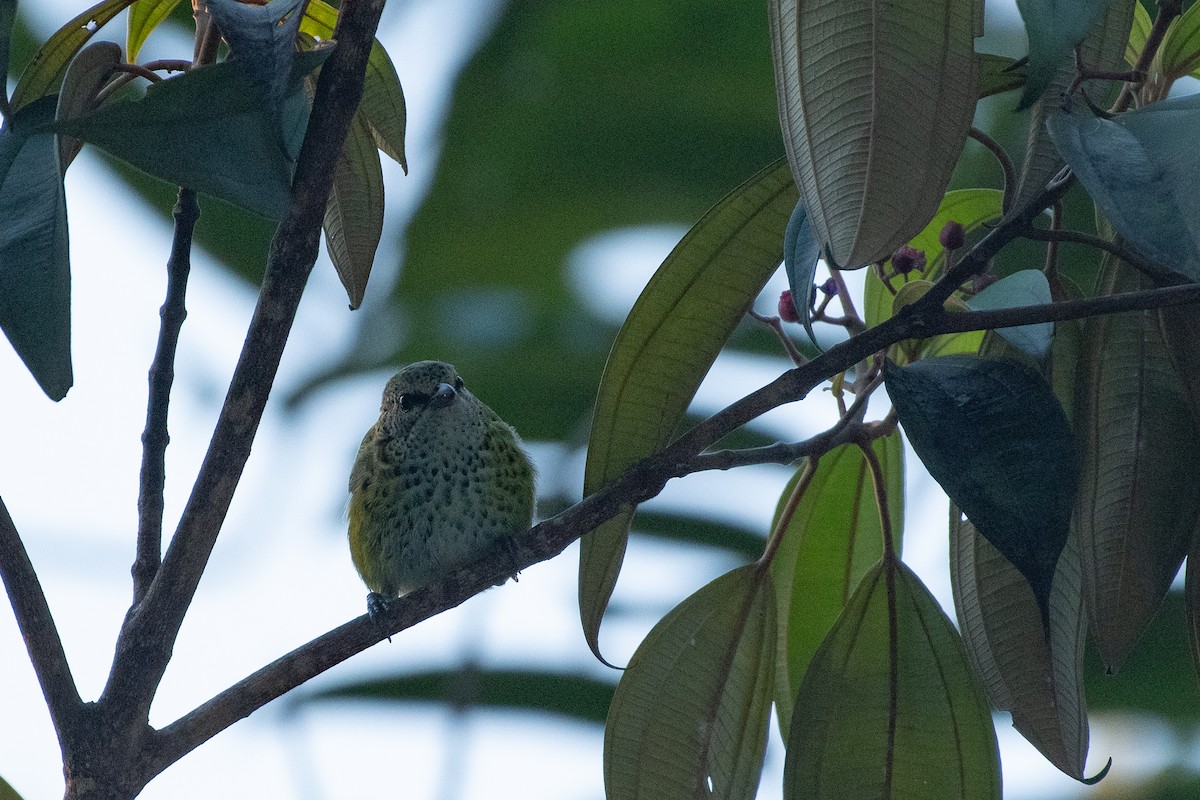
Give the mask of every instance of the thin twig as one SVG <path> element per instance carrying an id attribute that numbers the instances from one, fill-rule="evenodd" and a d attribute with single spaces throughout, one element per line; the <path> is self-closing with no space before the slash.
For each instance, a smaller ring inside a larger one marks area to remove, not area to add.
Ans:
<path id="1" fill-rule="evenodd" d="M 60 638 L 36 572 L 8 510 L 0 498 L 0 573 L 33 667 L 47 704 L 52 723 L 61 745 L 74 728 L 82 707 L 82 702 L 71 673 Z"/>
<path id="2" fill-rule="evenodd" d="M 1002 210 L 1007 213 L 1013 201 L 1013 194 L 1017 186 L 1017 179 L 1015 167 L 1009 155 L 997 141 L 978 128 L 971 127 L 968 132 L 969 136 L 977 141 L 992 153 L 1001 168 L 1003 176 Z"/>
<path id="3" fill-rule="evenodd" d="M 181 624 L 217 538 L 251 448 L 307 278 L 316 259 L 332 171 L 328 167 L 329 154 L 340 152 L 349 124 L 361 96 L 366 66 L 384 0 L 344 3 L 339 17 L 336 47 L 323 65 L 302 150 L 297 162 L 289 210 L 273 239 L 260 295 L 211 443 L 180 521 L 161 566 L 139 608 L 122 629 L 109 679 L 99 702 L 127 720 L 146 720 L 152 699 L 168 663 Z"/>
<path id="4" fill-rule="evenodd" d="M 1136 74 L 1148 75 L 1153 61 L 1162 43 L 1171 24 L 1182 12 L 1182 0 L 1159 0 L 1158 11 L 1137 62 L 1133 66 L 1131 71 Z M 1110 111 L 1118 113 L 1127 109 L 1134 100 L 1136 90 L 1133 83 L 1126 83 Z"/>
<path id="5" fill-rule="evenodd" d="M 131 571 L 133 579 L 133 611 L 145 595 L 160 566 L 165 477 L 165 455 L 169 440 L 167 424 L 170 395 L 174 377 L 175 355 L 181 328 L 187 314 L 185 303 L 193 234 L 200 212 L 195 190 L 180 188 L 173 214 L 175 227 L 171 253 L 167 263 L 167 279 L 166 298 L 160 310 L 161 323 L 156 351 L 149 373 L 148 409 L 145 429 L 142 436 L 143 452 L 138 503 L 139 519 L 135 560 Z"/>
<path id="6" fill-rule="evenodd" d="M 769 567 L 783 539 L 799 505 L 812 482 L 819 464 L 819 457 L 813 457 L 804 465 L 803 470 L 788 498 L 769 537 L 763 553 L 757 561 L 760 569 Z"/>
<path id="7" fill-rule="evenodd" d="M 1097 236 L 1077 231 L 1061 229 L 1057 230 L 1047 230 L 1031 226 L 1020 234 L 1025 238 L 1048 242 L 1052 245 L 1062 242 L 1089 246 L 1110 253 L 1151 278 L 1161 281 L 1165 274 L 1163 269 L 1147 261 L 1119 243 Z"/>
<path id="8" fill-rule="evenodd" d="M 748 315 L 771 329 L 792 362 L 797 365 L 805 363 L 808 359 L 795 345 L 783 329 L 780 317 L 760 314 L 751 306 L 747 311 Z"/>
<path id="9" fill-rule="evenodd" d="M 1056 235 L 1062 232 L 1062 223 L 1063 209 L 1061 201 L 1052 205 L 1050 229 L 1052 236 L 1044 241 L 1048 242 L 1045 255 L 1045 266 L 1043 270 L 1047 277 L 1052 277 L 1057 273 L 1058 261 L 1058 243 L 1063 240 Z"/>

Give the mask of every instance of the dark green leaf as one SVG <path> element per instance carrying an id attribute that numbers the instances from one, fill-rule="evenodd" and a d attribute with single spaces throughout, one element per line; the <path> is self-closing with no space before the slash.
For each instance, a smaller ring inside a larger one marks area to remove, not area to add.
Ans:
<path id="1" fill-rule="evenodd" d="M 882 561 L 866 576 L 816 655 L 800 688 L 787 745 L 783 796 L 789 800 L 890 800 L 894 798 L 937 798 L 941 800 L 1000 800 L 999 756 L 989 708 L 970 674 L 962 644 L 948 619 L 917 577 L 902 562 Z"/>
<path id="2" fill-rule="evenodd" d="M 458 670 L 439 670 L 349 684 L 301 696 L 296 702 L 303 704 L 346 699 L 376 700 L 398 702 L 438 702 L 450 704 L 457 708 L 497 708 L 555 713 L 589 722 L 604 724 L 615 687 L 612 683 L 583 675 L 545 672 L 534 669 L 500 670 L 464 667 Z"/>
<path id="3" fill-rule="evenodd" d="M 1076 45 L 1082 42 L 1092 23 L 1105 7 L 1106 0 L 1016 0 L 1026 28 L 1029 48 L 1027 80 L 1018 109 L 1028 108 L 1043 94 L 1062 63 L 1066 60 Z"/>
<path id="4" fill-rule="evenodd" d="M 798 202 L 790 218 L 785 232 L 784 245 L 784 259 L 785 269 L 794 306 L 812 343 L 819 348 L 812 326 L 811 318 L 815 275 L 819 259 L 821 245 L 814 235 L 802 203 Z"/>
<path id="5" fill-rule="evenodd" d="M 227 62 L 193 71 L 151 86 L 143 100 L 104 106 L 93 114 L 56 124 L 57 131 L 83 138 L 156 177 L 203 191 L 274 219 L 281 218 L 289 202 L 291 175 L 307 121 L 309 101 L 299 82 L 328 55 L 328 48 L 297 55 L 291 91 L 283 105 L 283 119 L 277 123 L 269 112 L 265 89 L 240 67 L 239 62 Z"/>
<path id="6" fill-rule="evenodd" d="M 1042 377 L 1033 369 L 1017 362 L 963 355 L 929 359 L 901 368 L 888 361 L 884 368 L 886 386 L 906 434 L 928 471 L 982 534 L 1024 575 L 1037 599 L 1043 624 L 1047 626 L 1052 577 L 1067 537 L 1078 485 L 1079 461 L 1073 436 L 1061 406 Z"/>
<path id="7" fill-rule="evenodd" d="M 761 531 L 738 527 L 694 516 L 684 511 L 678 515 L 663 512 L 657 513 L 639 509 L 633 523 L 633 532 L 670 541 L 713 548 L 734 556 L 743 561 L 754 560 L 762 554 L 765 539 Z"/>
<path id="8" fill-rule="evenodd" d="M 127 43 L 126 48 L 129 61 L 135 63 L 141 47 L 156 27 L 171 14 L 175 7 L 179 4 L 179 0 L 137 0 L 129 11 L 127 27 Z"/>
<path id="9" fill-rule="evenodd" d="M 1023 86 L 1026 78 L 1026 71 L 1024 66 L 1017 66 L 1015 60 L 1008 57 L 986 53 L 977 53 L 980 73 L 978 91 L 980 99 L 1005 92 Z"/>
<path id="10" fill-rule="evenodd" d="M 0 132 L 0 318 L 0 328 L 48 397 L 56 401 L 63 398 L 73 383 L 70 343 L 70 273 L 66 209 L 55 135 L 39 130 L 53 119 L 57 98 L 50 97 L 34 102 L 12 117 Z"/>
<path id="11" fill-rule="evenodd" d="M 2 778 L 0 778 L 0 800 L 22 800 L 22 796 L 13 789 L 9 783 Z"/>
<path id="12" fill-rule="evenodd" d="M 122 61 L 121 47 L 113 43 L 102 41 L 86 46 L 71 63 L 64 77 L 58 99 L 56 121 L 76 118 L 93 109 L 97 93 L 112 74 L 116 65 Z M 67 136 L 60 136 L 59 143 L 61 168 L 64 173 L 83 145 L 81 140 Z"/>
<path id="13" fill-rule="evenodd" d="M 0 0 L 0 74 L 4 81 L 4 95 L 7 100 L 7 85 L 10 62 L 10 43 L 18 4 L 18 0 Z"/>
<path id="14" fill-rule="evenodd" d="M 798 198 L 787 163 L 780 161 L 746 181 L 712 208 L 677 245 L 642 292 L 613 345 L 597 397 L 585 469 L 584 494 L 596 493 L 621 475 L 630 465 L 661 448 L 676 428 L 699 385 L 746 308 L 779 265 L 786 221 Z M 609 521 L 581 539 L 579 591 L 581 621 L 590 647 L 599 657 L 598 630 L 621 568 L 632 510 Z"/>
<path id="15" fill-rule="evenodd" d="M 135 1 L 133 0 L 104 0 L 75 17 L 51 36 L 39 50 L 23 72 L 11 99 L 11 104 L 14 111 L 37 99 L 55 91 L 71 60 L 102 26 Z"/>
<path id="16" fill-rule="evenodd" d="M 613 697 L 605 733 L 604 780 L 608 800 L 640 798 L 754 798 L 765 749 L 774 660 L 775 624 L 769 575 L 752 563 L 718 578 L 681 603 L 652 630 L 635 653 Z"/>
<path id="17" fill-rule="evenodd" d="M 1190 95 L 1149 105 L 1109 120 L 1096 118 L 1087 113 L 1055 115 L 1046 123 L 1055 145 L 1098 206 L 1124 240 L 1161 267 L 1200 281 L 1200 195 L 1193 177 L 1200 172 L 1200 150 L 1195 145 L 1195 132 L 1200 125 L 1200 95 Z"/>
<path id="18" fill-rule="evenodd" d="M 331 259 L 348 295 L 351 309 L 357 309 L 361 303 L 382 231 L 384 208 L 384 187 L 379 155 L 370 129 L 360 109 L 352 120 L 342 152 L 338 158 L 324 220 L 326 243 Z"/>
<path id="19" fill-rule="evenodd" d="M 855 445 L 841 446 L 822 457 L 806 491 L 793 512 L 783 540 L 772 561 L 771 570 L 776 593 L 778 632 L 775 702 L 781 731 L 789 730 L 798 688 L 814 655 L 865 574 L 879 561 L 883 552 L 882 529 L 871 475 L 862 451 Z M 903 445 L 898 432 L 875 441 L 873 447 L 884 471 L 894 541 L 899 549 L 899 534 L 903 529 L 904 491 Z M 772 530 L 777 525 L 786 501 L 806 468 L 802 468 L 784 491 Z"/>

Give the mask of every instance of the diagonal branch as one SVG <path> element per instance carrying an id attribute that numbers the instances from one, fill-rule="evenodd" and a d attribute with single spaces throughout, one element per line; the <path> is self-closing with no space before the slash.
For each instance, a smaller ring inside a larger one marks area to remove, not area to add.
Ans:
<path id="1" fill-rule="evenodd" d="M 175 355 L 181 328 L 186 316 L 185 296 L 191 263 L 190 257 L 193 234 L 200 212 L 195 190 L 180 188 L 173 212 L 175 224 L 171 253 L 167 263 L 167 281 L 166 298 L 160 310 L 161 324 L 156 352 L 150 369 L 147 418 L 142 438 L 143 449 L 138 506 L 139 521 L 135 560 L 131 571 L 133 579 L 133 611 L 145 595 L 160 566 L 165 477 L 165 455 L 169 440 L 167 425 L 170 394 L 173 383 Z"/>
<path id="2" fill-rule="evenodd" d="M 13 521 L 2 500 L 0 500 L 0 573 L 35 672 L 44 695 L 54 728 L 61 744 L 69 737 L 82 709 L 82 703 L 67 662 L 60 638 L 36 573 Z"/>
<path id="3" fill-rule="evenodd" d="M 100 701 L 121 719 L 145 721 L 152 699 L 168 663 L 178 631 L 217 538 L 251 448 L 307 278 L 316 258 L 332 173 L 328 166 L 329 154 L 340 152 L 347 130 L 361 96 L 367 61 L 384 4 L 383 0 L 359 0 L 343 4 L 336 32 L 337 45 L 322 68 L 305 139 L 293 181 L 291 205 L 273 240 L 258 302 L 210 446 L 175 534 L 161 566 L 144 599 L 119 635 L 111 674 Z"/>

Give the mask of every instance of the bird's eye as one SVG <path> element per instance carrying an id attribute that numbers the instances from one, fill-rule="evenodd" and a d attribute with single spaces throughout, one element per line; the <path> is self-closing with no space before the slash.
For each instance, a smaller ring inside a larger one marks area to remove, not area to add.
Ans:
<path id="1" fill-rule="evenodd" d="M 456 377 L 454 385 L 456 391 L 462 391 L 464 387 L 464 380 L 460 377 Z"/>
<path id="2" fill-rule="evenodd" d="M 429 399 L 429 395 L 414 392 L 410 393 L 401 394 L 399 398 L 399 403 L 401 410 L 406 411 L 412 410 L 414 407 L 427 405 Z"/>

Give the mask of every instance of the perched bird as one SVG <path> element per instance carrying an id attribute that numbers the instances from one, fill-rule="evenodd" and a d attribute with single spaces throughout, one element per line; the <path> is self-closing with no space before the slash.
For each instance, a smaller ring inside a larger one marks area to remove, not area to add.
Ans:
<path id="1" fill-rule="evenodd" d="M 385 600 L 421 588 L 485 554 L 490 548 L 507 545 L 531 527 L 534 499 L 533 469 L 515 430 L 472 394 L 450 364 L 424 360 L 405 367 L 390 379 L 383 392 L 380 417 L 365 435 L 350 475 L 349 541 L 353 562 L 372 594 L 368 599 L 369 610 L 376 614 Z"/>

